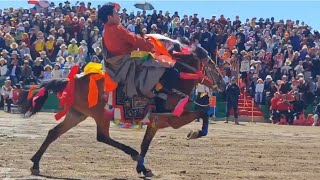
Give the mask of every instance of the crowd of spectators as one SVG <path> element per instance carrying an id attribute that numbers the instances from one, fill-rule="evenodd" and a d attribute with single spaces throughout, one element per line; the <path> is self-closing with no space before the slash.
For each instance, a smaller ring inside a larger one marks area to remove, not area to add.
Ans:
<path id="1" fill-rule="evenodd" d="M 298 93 L 304 104 L 310 104 L 320 93 L 320 57 L 320 43 L 319 39 L 320 35 L 316 30 L 312 32 L 312 28 L 299 20 L 280 20 L 276 22 L 274 18 L 259 19 L 255 17 L 242 22 L 237 15 L 233 21 L 223 15 L 213 16 L 209 19 L 199 18 L 198 14 L 188 15 L 181 15 L 177 12 L 172 13 L 154 10 L 149 15 L 146 11 L 128 12 L 125 8 L 120 10 L 121 22 L 128 30 L 135 34 L 158 33 L 175 39 L 181 37 L 189 38 L 196 37 L 200 45 L 207 50 L 211 57 L 220 65 L 224 67 L 224 79 L 226 83 L 230 83 L 230 78 L 239 72 L 246 88 L 259 104 L 267 104 L 277 91 L 281 95 Z M 56 6 L 53 2 L 45 9 L 37 7 L 29 9 L 16 9 L 12 8 L 0 10 L 0 80 L 6 80 L 7 87 L 37 83 L 55 78 L 67 77 L 70 67 L 76 64 L 82 66 L 89 62 L 101 62 L 103 55 L 99 46 L 103 25 L 97 20 L 97 12 L 100 7 L 92 7 L 90 2 L 86 4 L 82 2 L 78 5 L 72 5 L 67 1 Z M 1 91 L 2 97 L 10 97 L 6 91 L 6 86 Z"/>

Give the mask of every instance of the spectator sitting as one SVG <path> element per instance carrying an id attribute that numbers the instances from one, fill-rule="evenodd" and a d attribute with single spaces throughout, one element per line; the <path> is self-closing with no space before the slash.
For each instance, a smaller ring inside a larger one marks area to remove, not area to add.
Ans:
<path id="1" fill-rule="evenodd" d="M 103 56 L 102 51 L 100 47 L 96 47 L 94 50 L 94 54 L 93 55 L 98 57 L 100 63 L 101 60 L 103 60 Z"/>
<path id="2" fill-rule="evenodd" d="M 87 44 L 85 40 L 82 40 L 80 43 L 79 49 L 80 48 L 82 47 L 84 51 L 85 58 L 87 58 L 88 54 L 88 49 Z"/>
<path id="3" fill-rule="evenodd" d="M 289 83 L 286 75 L 283 75 L 282 78 L 282 83 L 281 83 L 279 91 L 282 93 L 280 94 L 287 94 L 291 89 L 291 87 Z"/>
<path id="4" fill-rule="evenodd" d="M 58 79 L 63 78 L 63 73 L 61 69 L 61 67 L 59 63 L 56 63 L 52 72 L 52 78 L 54 79 Z"/>
<path id="5" fill-rule="evenodd" d="M 40 57 L 37 57 L 35 61 L 33 68 L 32 66 L 33 75 L 36 79 L 37 80 L 43 77 L 43 72 L 44 68 L 41 64 L 42 60 Z"/>
<path id="6" fill-rule="evenodd" d="M 52 79 L 52 66 L 48 65 L 47 64 L 44 68 L 43 77 L 43 81 L 48 81 Z"/>
<path id="7" fill-rule="evenodd" d="M 67 46 L 64 44 L 63 43 L 60 47 L 60 49 L 57 54 L 58 57 L 61 57 L 66 58 L 67 57 L 69 53 L 67 49 L 66 50 Z"/>
<path id="8" fill-rule="evenodd" d="M 13 87 L 11 86 L 11 82 L 10 80 L 6 80 L 4 85 L 2 86 L 1 90 L 1 94 L 3 101 L 7 106 L 7 112 L 11 113 L 11 105 L 13 102 L 12 97 L 13 99 Z"/>
<path id="9" fill-rule="evenodd" d="M 23 41 L 20 47 L 20 57 L 24 57 L 25 54 L 30 54 L 30 49 L 28 48 L 26 43 L 24 42 Z"/>
<path id="10" fill-rule="evenodd" d="M 20 66 L 22 62 L 21 61 L 21 57 L 20 59 L 19 55 L 17 51 L 12 51 L 11 56 L 10 62 L 8 63 L 12 63 L 13 60 L 17 61 L 17 62 Z"/>
<path id="11" fill-rule="evenodd" d="M 78 51 L 78 45 L 76 44 L 77 42 L 74 38 L 70 41 L 71 43 L 68 47 L 68 55 L 74 57 L 77 55 Z"/>
<path id="12" fill-rule="evenodd" d="M 31 78 L 32 76 L 32 69 L 29 65 L 29 61 L 27 60 L 25 60 L 23 66 L 21 68 L 21 76 L 20 80 L 25 84 L 27 80 Z"/>
<path id="13" fill-rule="evenodd" d="M 100 60 L 98 56 L 94 55 L 91 60 L 91 62 L 98 63 L 100 63 Z"/>
<path id="14" fill-rule="evenodd" d="M 74 57 L 70 56 L 69 55 L 66 59 L 66 61 L 64 65 L 63 77 L 66 78 L 68 75 L 70 71 L 71 67 L 75 65 L 74 61 Z"/>
<path id="15" fill-rule="evenodd" d="M 84 50 L 84 49 L 81 45 L 79 48 L 79 52 L 75 59 L 75 63 L 81 67 L 82 66 L 87 62 L 85 62 L 86 56 Z"/>
<path id="16" fill-rule="evenodd" d="M 48 40 L 45 44 L 46 54 L 47 52 L 48 57 L 50 60 L 54 58 L 55 55 L 54 54 L 55 37 L 52 35 L 51 34 L 48 38 Z"/>
<path id="17" fill-rule="evenodd" d="M 52 63 L 48 57 L 47 56 L 45 51 L 41 51 L 43 52 L 40 52 L 40 57 L 42 60 L 42 64 L 43 66 L 47 65 L 51 65 Z"/>
<path id="18" fill-rule="evenodd" d="M 59 64 L 61 69 L 65 68 L 64 67 L 65 59 L 64 58 L 60 56 L 61 57 L 57 57 L 56 59 L 56 63 L 58 63 Z"/>
<path id="19" fill-rule="evenodd" d="M 11 64 L 8 67 L 7 76 L 9 76 L 11 81 L 10 84 L 12 81 L 12 85 L 13 85 L 17 84 L 20 78 L 21 74 L 21 68 L 18 64 L 18 61 L 16 60 L 12 60 Z"/>
<path id="20" fill-rule="evenodd" d="M 13 51 L 16 51 L 18 55 L 19 50 L 18 49 L 18 44 L 14 42 L 12 44 L 11 42 L 10 49 L 11 54 Z"/>

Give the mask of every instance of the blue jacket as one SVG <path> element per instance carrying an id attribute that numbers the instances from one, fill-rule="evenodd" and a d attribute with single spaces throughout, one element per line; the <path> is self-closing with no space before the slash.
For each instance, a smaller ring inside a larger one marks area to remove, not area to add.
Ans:
<path id="1" fill-rule="evenodd" d="M 3 38 L 0 38 L 0 50 L 5 49 L 6 48 L 5 41 Z"/>
<path id="2" fill-rule="evenodd" d="M 238 85 L 236 84 L 229 84 L 226 89 L 227 98 L 227 102 L 232 103 L 236 103 L 237 105 L 239 97 L 240 93 L 240 89 Z"/>

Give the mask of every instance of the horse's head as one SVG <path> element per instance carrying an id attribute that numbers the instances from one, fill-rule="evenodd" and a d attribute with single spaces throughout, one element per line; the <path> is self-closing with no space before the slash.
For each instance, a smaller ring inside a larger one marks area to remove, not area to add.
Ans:
<path id="1" fill-rule="evenodd" d="M 213 81 L 213 89 L 217 89 L 218 91 L 223 92 L 225 89 L 226 85 L 223 79 L 223 77 L 219 68 L 216 64 L 210 57 L 205 49 L 201 47 L 197 47 L 195 51 L 196 52 L 195 55 L 201 62 L 203 68 L 203 72 L 205 76 L 206 76 Z"/>
<path id="2" fill-rule="evenodd" d="M 182 50 L 179 44 L 175 44 L 169 51 L 173 53 L 173 56 L 177 60 L 177 64 L 181 67 L 181 66 L 185 66 L 184 70 L 185 69 L 189 69 L 189 74 L 191 72 L 195 73 L 199 71 L 201 71 L 203 74 L 208 80 L 204 78 L 200 80 L 200 84 L 201 83 L 209 87 L 209 88 L 216 89 L 221 92 L 225 90 L 225 84 L 223 78 L 219 69 L 216 65 L 214 61 L 209 57 L 208 53 L 205 49 L 201 47 L 197 47 L 191 50 L 190 54 L 188 54 L 174 53 L 172 51 L 181 52 Z"/>

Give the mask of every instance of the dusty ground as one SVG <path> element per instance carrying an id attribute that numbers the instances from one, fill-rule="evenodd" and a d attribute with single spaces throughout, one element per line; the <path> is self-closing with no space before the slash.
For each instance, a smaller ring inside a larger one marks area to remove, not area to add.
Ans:
<path id="1" fill-rule="evenodd" d="M 160 131 L 153 142 L 145 164 L 157 175 L 152 179 L 183 180 L 242 179 L 299 179 L 320 179 L 320 127 L 299 127 L 244 123 L 240 126 L 218 122 L 210 125 L 210 133 L 208 137 L 196 140 L 189 141 L 184 138 L 190 130 L 200 129 L 200 123 L 195 122 L 179 130 L 167 129 Z M 41 161 L 41 177 L 31 176 L 29 170 L 32 164 L 29 160 L 40 146 L 49 130 L 57 123 L 53 118 L 53 114 L 41 113 L 32 119 L 22 119 L 17 115 L 7 114 L 0 111 L 0 179 L 95 179 L 132 180 L 141 179 L 135 172 L 135 164 L 127 155 L 104 144 L 98 143 L 95 139 L 95 125 L 93 120 L 89 119 L 67 133 L 51 145 Z M 114 127 L 111 130 L 113 138 L 138 149 L 144 130 L 127 130 Z"/>

